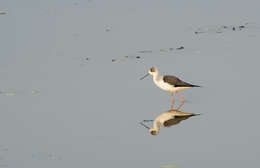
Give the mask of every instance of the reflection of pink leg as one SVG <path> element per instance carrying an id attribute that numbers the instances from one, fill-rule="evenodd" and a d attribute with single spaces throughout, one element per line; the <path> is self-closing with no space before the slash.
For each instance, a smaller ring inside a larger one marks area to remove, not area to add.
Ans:
<path id="1" fill-rule="evenodd" d="M 176 93 L 180 98 L 181 98 L 182 102 L 178 107 L 177 110 L 179 110 L 183 105 L 185 101 L 182 97 L 178 92 L 177 90 Z"/>
<path id="2" fill-rule="evenodd" d="M 171 93 L 172 99 L 172 103 L 170 107 L 170 110 L 173 110 L 174 104 L 175 103 L 174 98 L 174 93 L 173 92 Z"/>

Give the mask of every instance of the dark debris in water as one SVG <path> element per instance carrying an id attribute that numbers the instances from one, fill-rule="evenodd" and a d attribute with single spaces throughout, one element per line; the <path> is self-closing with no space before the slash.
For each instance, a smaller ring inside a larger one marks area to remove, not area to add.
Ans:
<path id="1" fill-rule="evenodd" d="M 142 51 L 138 51 L 138 53 L 152 53 L 152 50 L 140 50 Z"/>
<path id="2" fill-rule="evenodd" d="M 162 48 L 155 50 L 146 49 L 144 50 L 140 50 L 128 55 L 122 56 L 117 58 L 113 58 L 112 57 L 111 62 L 121 62 L 129 60 L 135 61 L 133 60 L 138 60 L 138 62 L 144 60 L 145 57 L 147 57 L 146 53 L 155 53 L 155 54 L 175 52 L 173 51 L 178 50 L 184 50 L 184 46 L 181 46 L 176 48 L 172 47 L 166 48 Z M 83 62 L 82 65 L 85 62 L 90 61 L 93 59 L 90 57 L 84 57 L 82 58 L 81 56 L 81 61 Z M 1 95 L 1 91 L 0 93 Z"/>
<path id="3" fill-rule="evenodd" d="M 182 46 L 175 49 L 180 50 L 184 49 L 184 47 Z"/>
<path id="4" fill-rule="evenodd" d="M 129 59 L 133 60 L 138 59 L 142 58 L 141 57 L 137 55 L 138 56 L 133 55 L 127 56 L 129 55 L 125 56 L 121 58 L 116 59 L 112 59 L 112 62 L 119 62 L 124 61 Z"/>
<path id="5" fill-rule="evenodd" d="M 5 11 L 0 11 L 0 15 L 6 15 L 8 13 Z"/>
<path id="6" fill-rule="evenodd" d="M 136 51 L 136 53 L 128 55 L 118 58 L 114 58 L 113 57 L 112 62 L 120 62 L 125 61 L 131 59 L 129 60 L 134 60 L 144 58 L 148 55 L 145 54 L 152 53 L 165 53 L 172 52 L 176 50 L 183 50 L 184 48 L 184 46 L 181 46 L 176 48 L 172 47 L 166 48 L 162 48 L 155 50 L 151 50 L 149 49 Z"/>
<path id="7" fill-rule="evenodd" d="M 255 23 L 244 23 L 246 24 L 238 25 L 229 25 L 231 26 L 223 25 L 217 25 L 205 26 L 197 28 L 194 33 L 196 34 L 207 33 L 222 33 L 228 31 L 240 31 L 244 29 L 256 29 L 260 30 L 260 26 Z"/>

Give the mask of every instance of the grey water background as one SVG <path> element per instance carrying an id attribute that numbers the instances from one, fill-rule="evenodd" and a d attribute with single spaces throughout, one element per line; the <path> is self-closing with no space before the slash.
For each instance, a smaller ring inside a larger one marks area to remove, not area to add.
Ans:
<path id="1" fill-rule="evenodd" d="M 176 165 L 180 167 L 238 167 L 259 167 L 260 146 L 259 121 L 259 58 L 260 29 L 246 29 L 239 31 L 226 31 L 222 33 L 213 33 L 193 34 L 197 27 L 211 25 L 239 25 L 248 22 L 259 23 L 259 1 L 220 0 L 214 1 L 134 0 L 130 1 L 118 0 L 103 1 L 99 0 L 67 0 L 61 1 L 53 0 L 37 1 L 31 0 L 15 1 L 1 0 L 0 11 L 7 11 L 6 15 L 0 15 L 0 92 L 1 115 L 0 120 L 0 167 L 56 167 L 152 167 L 156 168 L 165 165 Z M 151 66 L 157 66 L 162 74 L 176 75 L 185 81 L 204 86 L 200 88 L 195 88 L 180 92 L 187 101 L 182 108 L 183 112 L 200 113 L 204 115 L 191 118 L 174 127 L 161 129 L 158 136 L 151 136 L 147 130 L 138 124 L 142 119 L 151 119 L 170 108 L 170 94 L 157 88 L 150 77 L 142 81 L 139 80 Z M 140 56 L 140 59 L 128 59 L 118 62 L 111 62 L 115 58 L 122 58 L 127 55 Z M 176 48 L 184 45 L 184 50 L 175 50 L 171 52 L 159 52 L 161 48 Z M 152 53 L 137 53 L 142 50 L 152 50 Z M 13 90 L 13 94 L 3 94 Z"/>

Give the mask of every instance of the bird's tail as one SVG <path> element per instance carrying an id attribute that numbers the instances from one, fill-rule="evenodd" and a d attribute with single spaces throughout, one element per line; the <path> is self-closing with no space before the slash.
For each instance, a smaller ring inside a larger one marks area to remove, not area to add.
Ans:
<path id="1" fill-rule="evenodd" d="M 203 86 L 195 85 L 191 85 L 191 87 L 201 87 Z"/>
<path id="2" fill-rule="evenodd" d="M 202 115 L 198 113 L 198 114 L 193 113 L 192 116 L 193 116 Z"/>

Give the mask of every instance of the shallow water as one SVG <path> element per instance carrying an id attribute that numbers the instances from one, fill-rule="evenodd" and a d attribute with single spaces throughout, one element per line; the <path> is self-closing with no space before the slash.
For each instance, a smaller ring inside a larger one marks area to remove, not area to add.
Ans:
<path id="1" fill-rule="evenodd" d="M 258 157 L 260 151 L 258 143 L 260 139 L 258 117 L 259 83 L 259 53 L 260 31 L 256 29 L 246 29 L 239 31 L 225 31 L 221 33 L 210 33 L 194 34 L 195 29 L 209 25 L 238 25 L 259 20 L 259 2 L 227 1 L 206 2 L 201 0 L 195 2 L 183 1 L 124 1 L 114 0 L 110 1 L 94 0 L 88 1 L 78 0 L 54 1 L 47 0 L 41 3 L 30 0 L 24 1 L 0 1 L 0 7 L 6 14 L 0 16 L 1 29 L 0 33 L 1 39 L 0 74 L 1 78 L 0 97 L 1 112 L 0 123 L 0 167 L 94 167 L 158 167 L 168 165 L 180 167 L 259 167 Z M 151 66 L 157 66 L 162 74 L 173 74 L 187 82 L 204 86 L 179 92 L 187 101 L 180 111 L 202 114 L 170 128 L 162 128 L 158 136 L 152 136 L 138 123 L 145 119 L 152 119 L 162 112 L 169 110 L 171 99 L 170 94 L 159 89 L 152 83 L 151 77 L 141 81 L 139 80 Z M 168 49 L 184 46 L 182 50 L 172 50 Z M 112 62 L 112 59 L 121 59 L 125 61 Z M 133 58 L 139 55 L 140 59 Z"/>

